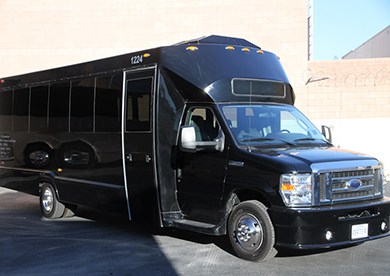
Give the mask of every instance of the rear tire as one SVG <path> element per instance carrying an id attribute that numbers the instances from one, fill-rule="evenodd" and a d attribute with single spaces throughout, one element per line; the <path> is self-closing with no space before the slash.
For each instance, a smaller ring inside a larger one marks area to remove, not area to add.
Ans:
<path id="1" fill-rule="evenodd" d="M 228 233 L 231 244 L 235 252 L 240 258 L 252 261 L 258 261 L 270 259 L 275 256 L 277 252 L 274 248 L 275 240 L 275 234 L 272 222 L 267 212 L 267 207 L 257 201 L 253 200 L 243 202 L 234 207 L 230 215 L 228 222 Z"/>
<path id="2" fill-rule="evenodd" d="M 65 211 L 65 205 L 58 201 L 58 199 L 55 191 L 52 185 L 47 183 L 44 183 L 41 188 L 40 191 L 40 203 L 41 211 L 42 215 L 46 218 L 52 219 L 61 218 L 63 215 Z"/>

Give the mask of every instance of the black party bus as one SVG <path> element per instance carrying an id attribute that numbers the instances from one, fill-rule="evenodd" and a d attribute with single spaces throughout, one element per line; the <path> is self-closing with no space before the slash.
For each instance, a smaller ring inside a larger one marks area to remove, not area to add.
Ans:
<path id="1" fill-rule="evenodd" d="M 129 220 L 164 227 L 175 227 L 212 235 L 226 235 L 238 257 L 253 261 L 264 260 L 273 256 L 278 248 L 310 249 L 339 247 L 388 236 L 390 199 L 383 197 L 383 175 L 381 162 L 372 157 L 332 146 L 330 129 L 324 126 L 320 132 L 294 105 L 295 95 L 277 56 L 243 39 L 218 36 L 211 36 L 177 44 L 64 67 L 0 79 L 0 186 L 39 196 L 42 215 L 47 218 L 65 218 L 77 212 L 77 206 L 87 206 L 100 210 L 124 214 Z"/>

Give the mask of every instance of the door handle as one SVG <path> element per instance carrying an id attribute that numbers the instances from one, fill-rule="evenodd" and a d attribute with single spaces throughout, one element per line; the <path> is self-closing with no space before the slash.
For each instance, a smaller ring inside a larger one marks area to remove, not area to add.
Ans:
<path id="1" fill-rule="evenodd" d="M 153 159 L 148 155 L 149 154 L 145 155 L 145 159 L 146 163 L 148 163 Z"/>
<path id="2" fill-rule="evenodd" d="M 131 162 L 133 161 L 133 155 L 129 153 L 128 153 L 125 155 L 126 161 Z"/>
<path id="3" fill-rule="evenodd" d="M 131 162 L 142 162 L 143 158 L 142 160 L 142 155 L 138 154 L 140 155 L 135 154 L 135 157 L 134 154 L 130 153 L 126 153 L 125 156 L 126 161 Z M 146 154 L 144 157 L 144 159 L 146 163 L 150 163 L 150 162 L 152 159 L 149 154 Z"/>

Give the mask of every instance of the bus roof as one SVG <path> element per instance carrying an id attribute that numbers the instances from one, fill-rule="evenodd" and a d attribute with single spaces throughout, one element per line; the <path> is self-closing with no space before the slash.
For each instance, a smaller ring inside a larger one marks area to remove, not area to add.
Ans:
<path id="1" fill-rule="evenodd" d="M 213 100 L 224 101 L 232 100 L 225 94 L 216 94 L 213 89 L 217 87 L 229 87 L 234 79 L 253 79 L 268 80 L 287 84 L 292 95 L 285 99 L 279 101 L 293 104 L 294 96 L 290 84 L 277 56 L 272 53 L 263 50 L 258 46 L 243 39 L 213 35 L 197 39 L 186 41 L 170 46 L 161 47 L 133 53 L 57 68 L 0 79 L 0 91 L 39 85 L 49 82 L 60 81 L 102 74 L 107 72 L 118 71 L 155 64 L 182 79 L 201 90 L 206 91 Z M 270 100 L 275 101 L 275 97 Z"/>

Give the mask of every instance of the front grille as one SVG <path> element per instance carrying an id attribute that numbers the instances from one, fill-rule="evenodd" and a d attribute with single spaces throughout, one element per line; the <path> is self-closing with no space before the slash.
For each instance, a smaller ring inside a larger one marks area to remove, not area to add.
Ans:
<path id="1" fill-rule="evenodd" d="M 333 172 L 320 173 L 318 178 L 319 184 L 319 201 L 323 204 L 330 203 L 330 204 L 347 201 L 363 200 L 375 197 L 381 196 L 381 171 L 378 169 L 363 169 L 359 170 L 353 170 Z"/>

